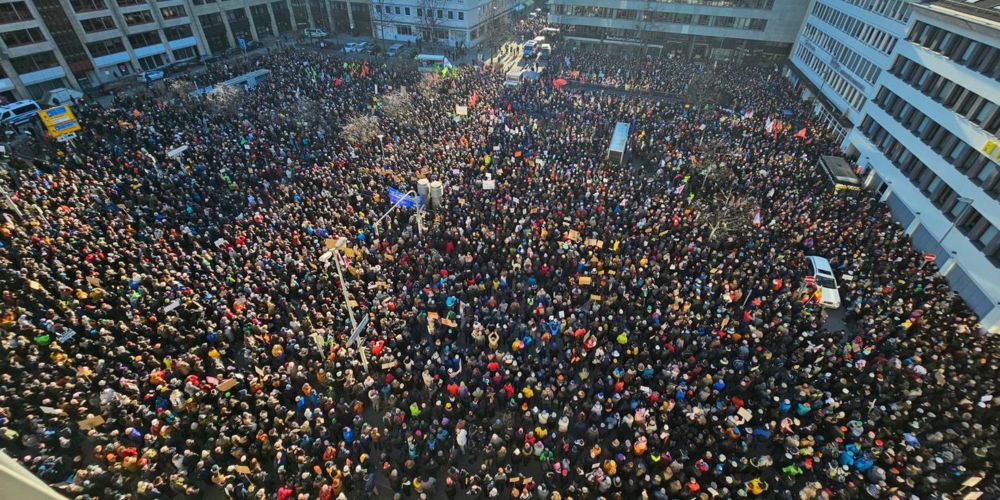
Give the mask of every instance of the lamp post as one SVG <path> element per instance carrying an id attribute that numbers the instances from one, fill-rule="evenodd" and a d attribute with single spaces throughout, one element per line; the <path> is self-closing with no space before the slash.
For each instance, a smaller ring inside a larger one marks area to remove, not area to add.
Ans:
<path id="1" fill-rule="evenodd" d="M 381 167 L 384 168 L 384 143 L 383 141 L 385 137 L 385 134 L 381 133 L 380 132 L 377 136 L 380 142 L 380 163 L 382 163 Z"/>
<path id="2" fill-rule="evenodd" d="M 347 240 L 343 236 L 337 239 L 334 247 L 323 253 L 319 258 L 320 262 L 328 266 L 331 259 L 333 260 L 340 283 L 345 305 L 348 312 L 349 318 L 352 328 L 352 333 L 357 329 L 358 325 L 353 312 L 353 308 L 350 303 L 350 298 L 345 281 L 341 264 L 342 256 L 340 249 L 346 246 Z M 366 372 L 368 371 L 368 365 L 364 350 L 364 343 L 359 337 L 358 346 L 358 351 L 363 366 Z"/>

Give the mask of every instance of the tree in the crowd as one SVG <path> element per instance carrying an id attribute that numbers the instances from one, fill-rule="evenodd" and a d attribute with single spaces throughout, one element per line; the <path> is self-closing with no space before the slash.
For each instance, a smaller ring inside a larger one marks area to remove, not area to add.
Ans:
<path id="1" fill-rule="evenodd" d="M 346 141 L 352 144 L 365 144 L 375 139 L 379 132 L 379 124 L 377 118 L 371 115 L 357 115 L 348 119 L 341 129 L 341 137 Z"/>
<path id="2" fill-rule="evenodd" d="M 416 110 L 411 97 L 404 89 L 398 89 L 386 94 L 379 99 L 379 103 L 383 116 L 393 122 L 401 124 L 408 123 L 417 119 Z"/>
<path id="3" fill-rule="evenodd" d="M 711 201 L 710 205 L 699 213 L 697 219 L 709 231 L 708 238 L 712 240 L 720 239 L 746 231 L 751 225 L 753 214 L 751 209 L 752 201 L 734 192 L 720 193 Z"/>
<path id="4" fill-rule="evenodd" d="M 229 114 L 235 113 L 239 108 L 239 101 L 243 94 L 242 90 L 233 85 L 220 85 L 206 95 L 206 100 L 213 110 L 220 113 Z"/>

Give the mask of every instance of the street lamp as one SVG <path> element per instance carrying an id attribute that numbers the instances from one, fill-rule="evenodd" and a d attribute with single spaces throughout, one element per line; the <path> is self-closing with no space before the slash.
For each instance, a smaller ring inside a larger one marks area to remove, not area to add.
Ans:
<path id="1" fill-rule="evenodd" d="M 347 239 L 343 237 L 339 237 L 332 248 L 323 253 L 318 260 L 328 266 L 331 259 L 334 262 L 340 283 L 342 292 L 352 328 L 352 334 L 359 327 L 353 312 L 353 308 L 350 303 L 350 298 L 345 281 L 341 264 L 343 257 L 341 253 L 341 249 L 347 246 Z M 359 337 L 358 344 L 358 351 L 364 368 L 367 373 L 368 365 L 364 350 L 364 343 Z"/>
<path id="2" fill-rule="evenodd" d="M 383 139 L 385 138 L 385 134 L 381 133 L 380 132 L 377 136 L 380 142 L 380 162 L 382 163 L 381 167 L 384 168 L 384 144 Z"/>

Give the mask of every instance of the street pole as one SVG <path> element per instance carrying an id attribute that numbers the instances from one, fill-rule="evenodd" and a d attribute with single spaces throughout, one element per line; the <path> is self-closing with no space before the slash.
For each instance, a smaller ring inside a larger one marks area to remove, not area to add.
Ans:
<path id="1" fill-rule="evenodd" d="M 353 308 L 350 303 L 350 295 L 348 291 L 340 262 L 342 258 L 340 251 L 335 247 L 322 255 L 320 258 L 321 262 L 328 263 L 331 258 L 334 262 L 340 284 L 345 306 L 347 309 L 352 329 L 352 334 L 357 328 L 358 324 L 353 312 Z M 358 351 L 363 366 L 366 372 L 368 371 L 368 365 L 364 350 L 364 340 L 359 336 L 358 345 Z M 342 238 L 337 242 L 339 247 L 345 245 L 345 239 Z"/>

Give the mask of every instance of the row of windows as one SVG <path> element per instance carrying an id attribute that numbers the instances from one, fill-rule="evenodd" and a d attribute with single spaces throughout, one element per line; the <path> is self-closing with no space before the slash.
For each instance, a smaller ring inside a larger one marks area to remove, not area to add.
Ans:
<path id="1" fill-rule="evenodd" d="M 0 3 L 0 24 L 6 24 L 30 20 L 34 19 L 26 3 L 22 1 L 7 3 Z"/>
<path id="2" fill-rule="evenodd" d="M 817 1 L 814 5 L 812 15 L 835 27 L 839 30 L 885 54 L 890 54 L 895 46 L 897 38 L 885 32 L 825 4 Z"/>
<path id="3" fill-rule="evenodd" d="M 758 9 L 772 9 L 774 0 L 656 0 L 663 3 L 699 5 L 718 7 L 743 8 Z"/>
<path id="4" fill-rule="evenodd" d="M 802 35 L 815 43 L 831 54 L 838 63 L 846 67 L 853 73 L 868 82 L 874 84 L 880 73 L 880 69 L 873 63 L 831 36 L 816 27 L 811 23 L 807 23 Z"/>
<path id="5" fill-rule="evenodd" d="M 903 56 L 899 56 L 889 71 L 914 88 L 977 125 L 987 132 L 995 135 L 1000 134 L 1000 107 L 995 103 Z"/>
<path id="6" fill-rule="evenodd" d="M 5 32 L 0 36 L 7 47 L 14 47 L 36 43 L 44 42 L 45 38 L 42 32 L 39 28 L 30 28 L 26 29 Z"/>
<path id="7" fill-rule="evenodd" d="M 832 69 L 817 57 L 813 52 L 803 45 L 799 45 L 796 53 L 799 58 L 803 62 L 821 77 L 832 90 L 839 95 L 854 109 L 860 111 L 865 102 L 864 94 L 837 72 Z"/>
<path id="8" fill-rule="evenodd" d="M 994 79 L 1000 81 L 1000 49 L 965 37 L 926 23 L 918 21 L 914 25 L 906 39 L 949 58 L 955 62 Z"/>
<path id="9" fill-rule="evenodd" d="M 388 20 L 388 16 L 395 15 L 402 15 L 411 16 L 411 7 L 406 7 L 383 5 L 373 5 L 373 9 L 376 16 L 382 16 L 382 18 Z M 446 13 L 447 19 L 456 19 L 456 11 L 436 9 L 436 18 L 443 19 Z M 424 8 L 416 8 L 416 17 L 424 17 Z M 458 10 L 457 15 L 457 20 L 465 20 L 464 12 Z M 434 17 L 435 9 L 426 9 L 427 17 Z"/>
<path id="10" fill-rule="evenodd" d="M 1000 248 L 997 248 L 997 239 L 1000 231 L 985 218 L 953 189 L 872 118 L 867 116 L 861 126 L 861 130 L 884 155 L 950 220 L 955 221 L 955 227 L 964 233 L 969 240 L 984 252 L 996 266 L 1000 259 Z"/>
<path id="11" fill-rule="evenodd" d="M 843 0 L 844 2 L 855 6 L 872 13 L 897 21 L 904 23 L 909 19 L 910 12 L 909 8 L 904 0 Z"/>
<path id="12" fill-rule="evenodd" d="M 959 171 L 964 173 L 975 183 L 995 196 L 1000 196 L 997 165 L 988 157 L 978 152 L 954 134 L 909 103 L 894 93 L 883 87 L 874 101 L 881 108 Z"/>
<path id="13" fill-rule="evenodd" d="M 619 9 L 611 7 L 604 7 L 580 5 L 555 5 L 554 14 L 588 17 L 631 20 L 639 20 L 658 23 L 693 25 L 757 31 L 762 31 L 766 28 L 767 20 L 763 19 L 727 16 L 699 15 L 651 10 L 643 11 L 632 9 Z"/>

